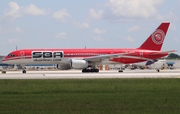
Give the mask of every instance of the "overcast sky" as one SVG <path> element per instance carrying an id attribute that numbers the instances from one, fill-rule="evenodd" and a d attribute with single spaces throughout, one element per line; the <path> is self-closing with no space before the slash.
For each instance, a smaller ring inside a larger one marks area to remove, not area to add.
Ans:
<path id="1" fill-rule="evenodd" d="M 135 48 L 139 47 L 156 28 L 160 25 L 162 21 L 170 21 L 170 27 L 165 39 L 164 44 L 162 50 L 166 51 L 171 50 L 178 50 L 177 54 L 180 54 L 180 25 L 179 21 L 180 17 L 180 0 L 0 0 L 0 55 L 5 55 L 12 51 L 16 49 L 16 44 L 18 47 L 18 49 L 29 48 L 84 48 L 85 46 L 88 48 Z"/>

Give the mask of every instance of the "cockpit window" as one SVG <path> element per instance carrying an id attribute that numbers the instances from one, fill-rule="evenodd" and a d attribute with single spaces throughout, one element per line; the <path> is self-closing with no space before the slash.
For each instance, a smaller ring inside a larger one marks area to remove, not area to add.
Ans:
<path id="1" fill-rule="evenodd" d="M 9 57 L 14 57 L 16 55 L 12 54 L 8 54 Z"/>

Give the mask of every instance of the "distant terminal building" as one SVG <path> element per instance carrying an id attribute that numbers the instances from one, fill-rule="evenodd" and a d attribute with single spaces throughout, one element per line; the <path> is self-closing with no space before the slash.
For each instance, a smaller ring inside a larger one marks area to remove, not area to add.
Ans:
<path id="1" fill-rule="evenodd" d="M 3 60 L 4 56 L 0 56 L 0 70 L 1 70 L 5 67 L 9 67 L 9 65 L 7 64 L 2 63 L 2 58 Z"/>
<path id="2" fill-rule="evenodd" d="M 2 58 L 3 60 L 4 56 L 0 56 L 0 67 L 6 66 L 10 66 L 7 64 L 2 63 Z"/>

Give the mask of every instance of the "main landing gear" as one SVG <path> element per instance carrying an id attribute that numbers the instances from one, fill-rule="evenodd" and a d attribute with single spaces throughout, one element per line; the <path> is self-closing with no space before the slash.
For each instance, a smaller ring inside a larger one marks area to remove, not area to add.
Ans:
<path id="1" fill-rule="evenodd" d="M 118 72 L 123 72 L 123 68 L 120 68 Z"/>
<path id="2" fill-rule="evenodd" d="M 86 72 L 93 73 L 98 73 L 99 71 L 99 69 L 84 69 L 83 68 L 82 73 L 88 73 Z"/>

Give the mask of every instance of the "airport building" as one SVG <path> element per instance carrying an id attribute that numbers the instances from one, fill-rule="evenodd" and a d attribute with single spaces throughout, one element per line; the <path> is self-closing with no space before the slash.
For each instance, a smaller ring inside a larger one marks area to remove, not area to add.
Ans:
<path id="1" fill-rule="evenodd" d="M 8 67 L 10 65 L 7 64 L 3 64 L 2 62 L 2 58 L 3 60 L 4 56 L 0 56 L 0 69 L 2 69 L 4 67 Z"/>

